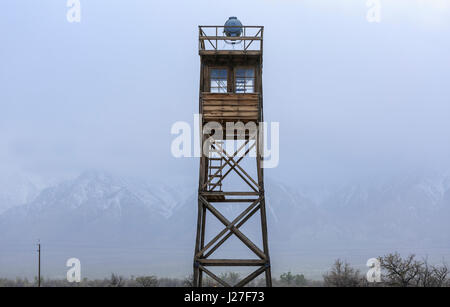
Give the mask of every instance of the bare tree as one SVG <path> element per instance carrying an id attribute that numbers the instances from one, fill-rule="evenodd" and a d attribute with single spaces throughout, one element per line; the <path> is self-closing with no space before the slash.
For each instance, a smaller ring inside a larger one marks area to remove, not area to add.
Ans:
<path id="1" fill-rule="evenodd" d="M 424 267 L 424 263 L 415 259 L 415 255 L 413 253 L 404 259 L 397 253 L 392 253 L 379 258 L 382 270 L 384 271 L 382 275 L 382 279 L 385 284 L 391 286 L 407 287 L 412 286 L 420 286 L 421 277 L 424 273 L 423 269 Z M 430 274 L 427 271 L 426 275 Z M 429 279 L 428 275 L 426 278 Z"/>
<path id="2" fill-rule="evenodd" d="M 113 273 L 112 272 L 111 277 L 109 283 L 109 287 L 123 287 L 124 285 L 124 280 L 123 276 L 117 275 Z"/>
<path id="3" fill-rule="evenodd" d="M 194 285 L 194 278 L 193 274 L 192 274 L 188 275 L 188 276 L 184 278 L 183 282 L 184 286 L 189 287 L 193 287 Z"/>
<path id="4" fill-rule="evenodd" d="M 348 263 L 338 259 L 335 262 L 333 267 L 330 272 L 326 273 L 323 277 L 324 279 L 324 285 L 330 287 L 357 287 L 361 285 L 362 279 L 359 270 L 352 268 Z"/>
<path id="5" fill-rule="evenodd" d="M 433 270 L 436 281 L 436 286 L 441 287 L 446 287 L 450 286 L 450 281 L 447 277 L 449 273 L 448 267 L 446 264 L 442 264 L 444 265 L 440 267 L 433 267 Z"/>
<path id="6" fill-rule="evenodd" d="M 427 258 L 423 259 L 422 261 L 416 260 L 413 254 L 403 259 L 398 253 L 393 253 L 379 258 L 383 272 L 382 277 L 383 282 L 389 286 L 412 287 L 443 287 L 448 286 L 448 277 L 449 273 L 448 266 L 444 263 L 440 266 L 429 264 Z"/>
<path id="7" fill-rule="evenodd" d="M 433 265 L 429 265 L 427 260 L 425 257 L 419 276 L 419 286 L 424 287 L 441 287 L 446 286 L 448 271 L 448 267 L 444 262 L 442 266 Z"/>
<path id="8" fill-rule="evenodd" d="M 135 279 L 138 284 L 142 287 L 157 287 L 158 285 L 158 280 L 156 276 L 140 276 L 142 277 L 138 277 Z"/>
<path id="9" fill-rule="evenodd" d="M 428 264 L 428 260 L 425 258 L 422 263 L 422 266 L 419 277 L 419 285 L 423 287 L 432 287 L 434 283 L 433 272 L 433 268 Z"/>

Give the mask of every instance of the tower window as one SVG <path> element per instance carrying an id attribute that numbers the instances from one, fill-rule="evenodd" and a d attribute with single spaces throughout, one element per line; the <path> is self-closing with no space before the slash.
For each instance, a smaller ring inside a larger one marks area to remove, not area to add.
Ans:
<path id="1" fill-rule="evenodd" d="M 226 93 L 227 91 L 227 69 L 211 69 L 210 72 L 210 92 L 215 93 Z"/>
<path id="2" fill-rule="evenodd" d="M 254 93 L 255 75 L 255 70 L 252 68 L 239 68 L 237 69 L 236 70 L 236 93 Z"/>

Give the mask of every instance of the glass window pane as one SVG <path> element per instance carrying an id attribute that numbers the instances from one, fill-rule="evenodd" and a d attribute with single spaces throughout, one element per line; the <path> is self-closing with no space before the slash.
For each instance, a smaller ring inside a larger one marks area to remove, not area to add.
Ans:
<path id="1" fill-rule="evenodd" d="M 227 69 L 211 69 L 210 72 L 210 91 L 214 93 L 226 93 L 227 91 Z"/>
<path id="2" fill-rule="evenodd" d="M 227 69 L 211 69 L 211 78 L 227 78 Z"/>
<path id="3" fill-rule="evenodd" d="M 236 93 L 252 93 L 254 92 L 255 82 L 255 69 L 253 68 L 240 68 L 236 69 L 236 84 L 235 82 Z"/>
<path id="4" fill-rule="evenodd" d="M 246 71 L 245 69 L 237 69 L 236 72 L 236 77 L 245 77 Z"/>
<path id="5" fill-rule="evenodd" d="M 254 77 L 255 73 L 254 69 L 252 68 L 240 68 L 236 70 L 236 77 Z"/>

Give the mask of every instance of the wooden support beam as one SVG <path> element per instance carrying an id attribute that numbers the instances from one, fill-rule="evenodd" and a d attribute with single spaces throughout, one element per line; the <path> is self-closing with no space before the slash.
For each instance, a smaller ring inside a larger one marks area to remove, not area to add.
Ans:
<path id="1" fill-rule="evenodd" d="M 246 199 L 242 198 L 244 199 L 219 199 L 209 200 L 210 202 L 217 203 L 247 203 L 255 201 L 255 199 Z"/>
<path id="2" fill-rule="evenodd" d="M 261 51 L 259 50 L 218 50 L 214 49 L 210 50 L 205 50 L 204 43 L 204 39 L 199 42 L 203 43 L 203 49 L 202 47 L 199 51 L 200 56 L 201 55 L 209 56 L 214 55 L 240 55 L 257 56 L 261 55 Z"/>
<path id="3" fill-rule="evenodd" d="M 266 270 L 265 266 L 263 266 L 261 267 L 252 273 L 242 280 L 237 284 L 236 283 L 235 287 L 241 287 L 247 284 L 257 277 Z"/>
<path id="4" fill-rule="evenodd" d="M 216 184 L 217 185 L 221 184 L 226 177 L 230 172 L 234 170 L 236 173 L 237 171 L 235 168 L 242 160 L 251 150 L 254 146 L 255 146 L 256 142 L 250 146 L 247 150 L 242 157 L 239 158 L 233 166 L 228 169 L 222 177 Z M 249 138 L 244 144 L 244 145 L 248 143 L 250 140 Z M 232 156 L 234 157 L 240 151 L 238 151 Z M 225 164 L 221 167 L 225 167 L 226 164 Z M 214 185 L 213 189 L 215 187 Z M 249 184 L 248 181 L 247 183 Z"/>
<path id="5" fill-rule="evenodd" d="M 219 283 L 225 287 L 231 287 L 231 285 L 230 285 L 217 276 L 213 273 L 204 267 L 205 266 L 199 265 L 199 269 L 204 272 Z"/>
<path id="6" fill-rule="evenodd" d="M 199 193 L 202 195 L 215 195 L 234 196 L 257 196 L 261 193 L 257 192 L 239 192 L 241 191 L 235 192 L 229 192 L 211 191 L 203 191 Z"/>
<path id="7" fill-rule="evenodd" d="M 219 152 L 219 153 L 225 161 L 239 176 L 243 181 L 247 183 L 250 188 L 256 192 L 258 191 L 244 176 L 241 172 L 236 169 L 235 167 L 237 167 L 242 170 L 242 169 L 233 159 L 222 152 Z M 244 170 L 244 174 L 249 177 L 251 178 Z M 230 161 L 234 162 L 233 163 L 232 165 Z"/>
<path id="8" fill-rule="evenodd" d="M 263 39 L 260 37 L 249 36 L 245 37 L 242 36 L 238 37 L 220 36 L 200 36 L 199 39 L 202 40 L 213 40 L 226 41 L 224 40 L 238 41 L 243 40 L 241 41 L 248 40 L 254 40 L 259 41 Z M 214 45 L 213 46 L 214 48 Z"/>
<path id="9" fill-rule="evenodd" d="M 225 241 L 234 233 L 230 232 L 227 234 L 214 246 L 203 256 L 206 258 L 207 258 L 225 242 Z M 236 229 L 237 227 L 238 229 L 249 219 L 260 209 L 260 206 L 259 205 L 253 209 L 245 218 L 236 225 Z"/>
<path id="10" fill-rule="evenodd" d="M 202 222 L 204 221 L 203 216 L 203 212 L 205 212 L 203 202 L 202 202 L 199 197 L 198 202 L 198 209 L 197 226 L 197 230 L 195 247 L 195 251 L 194 256 L 200 248 L 202 233 Z M 199 285 L 200 273 L 194 258 L 194 274 L 193 278 L 194 286 L 198 286 Z"/>
<path id="11" fill-rule="evenodd" d="M 243 243 L 249 247 L 249 249 L 253 251 L 256 255 L 262 259 L 266 259 L 266 255 L 248 238 L 240 231 L 235 227 L 234 226 L 229 229 L 243 242 Z M 231 222 L 227 219 L 216 209 L 201 196 L 199 196 L 199 197 L 206 206 L 210 212 L 226 226 Z"/>
<path id="12" fill-rule="evenodd" d="M 265 264 L 265 260 L 257 259 L 201 259 L 197 261 L 203 266 L 260 266 Z"/>
<path id="13" fill-rule="evenodd" d="M 236 150 L 237 151 L 233 154 L 233 158 L 234 157 L 248 144 L 249 140 L 245 142 Z M 219 174 L 223 169 L 226 165 L 227 164 L 223 164 L 214 174 L 215 175 Z M 216 183 L 215 184 L 212 188 L 213 189 L 218 185 L 220 184 L 223 179 L 221 180 L 220 180 Z M 208 184 L 211 184 L 211 180 L 208 180 L 203 186 L 204 189 Z M 228 173 L 228 172 L 223 176 L 224 178 Z M 248 153 L 244 153 L 243 157 L 244 156 Z M 224 159 L 221 156 L 220 160 Z"/>
<path id="14" fill-rule="evenodd" d="M 229 167 L 232 167 L 231 163 L 233 163 L 241 172 L 245 174 L 250 181 L 255 184 L 258 189 L 259 187 L 259 186 L 257 182 L 242 168 L 239 164 L 234 161 L 233 157 L 228 156 L 228 155 L 224 149 L 218 144 L 216 144 L 219 148 L 220 151 L 219 154 L 223 155 L 224 159 L 226 157 L 228 158 L 225 162 L 231 166 Z M 253 186 L 251 187 L 255 190 L 256 190 Z M 244 177 L 243 179 L 245 180 Z M 237 171 L 236 169 L 235 171 Z"/>
<path id="15" fill-rule="evenodd" d="M 201 257 L 204 252 L 218 240 L 228 231 L 230 231 L 233 226 L 237 223 L 246 215 L 259 203 L 260 199 L 258 199 L 255 201 L 238 216 L 231 222 L 217 235 L 207 244 L 201 250 L 196 253 L 196 257 Z"/>

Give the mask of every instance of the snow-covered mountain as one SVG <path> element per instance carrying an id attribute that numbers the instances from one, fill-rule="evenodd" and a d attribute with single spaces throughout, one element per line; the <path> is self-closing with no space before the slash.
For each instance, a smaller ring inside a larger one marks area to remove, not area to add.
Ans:
<path id="1" fill-rule="evenodd" d="M 39 238 L 45 240 L 85 242 L 95 243 L 99 242 L 130 243 L 148 239 L 150 233 L 158 233 L 163 221 L 172 215 L 175 207 L 184 200 L 181 197 L 182 189 L 148 184 L 142 182 L 118 179 L 104 172 L 89 171 L 74 179 L 43 190 L 34 200 L 24 205 L 13 207 L 0 215 L 0 230 L 3 234 L 2 239 L 11 240 Z"/>
<path id="2" fill-rule="evenodd" d="M 450 228 L 447 222 L 450 217 L 450 176 L 434 175 L 432 176 L 412 176 L 371 185 L 359 185 L 343 187 L 331 195 L 322 203 L 321 207 L 326 208 L 333 217 L 338 228 L 347 233 L 345 237 L 354 238 L 354 243 L 361 244 L 367 241 L 378 244 L 405 245 L 441 246 L 450 240 Z"/>
<path id="3" fill-rule="evenodd" d="M 197 207 L 195 190 L 186 187 L 149 184 L 145 181 L 119 178 L 103 172 L 89 171 L 76 178 L 45 189 L 36 197 L 26 204 L 13 207 L 0 214 L 0 242 L 3 246 L 12 248 L 18 244 L 33 244 L 38 238 L 57 249 L 68 247 L 88 258 L 111 247 L 120 252 L 139 247 L 146 250 L 155 263 L 166 263 L 165 269 L 181 260 L 191 260 L 194 239 Z M 317 197 L 317 192 L 303 187 L 291 187 L 270 179 L 266 181 L 266 195 L 271 253 L 275 259 L 284 259 L 289 256 L 292 262 L 306 258 L 305 251 L 311 251 L 311 259 L 317 258 L 314 253 L 327 253 L 329 264 L 344 251 L 357 248 L 366 250 L 373 255 L 380 250 L 394 250 L 401 247 L 410 248 L 423 248 L 431 253 L 437 248 L 450 248 L 450 176 L 416 176 L 370 185 L 348 185 L 337 188 L 325 190 Z M 258 218 L 253 216 L 244 232 L 258 243 Z M 223 204 L 219 208 L 227 216 L 237 216 L 244 207 Z M 130 253 L 121 257 L 125 263 L 134 256 Z M 223 225 L 217 223 L 210 231 L 215 236 L 213 228 L 222 229 Z M 133 261 L 136 266 L 144 259 Z M 11 253 L 9 262 L 16 258 Z M 92 254 L 92 247 L 96 247 L 96 253 Z M 175 247 L 177 252 L 171 253 Z"/>
<path id="4" fill-rule="evenodd" d="M 14 173 L 2 173 L 0 176 L 0 214 L 10 208 L 27 203 L 31 201 L 46 187 L 46 183 L 39 179 L 34 176 L 22 174 Z"/>

